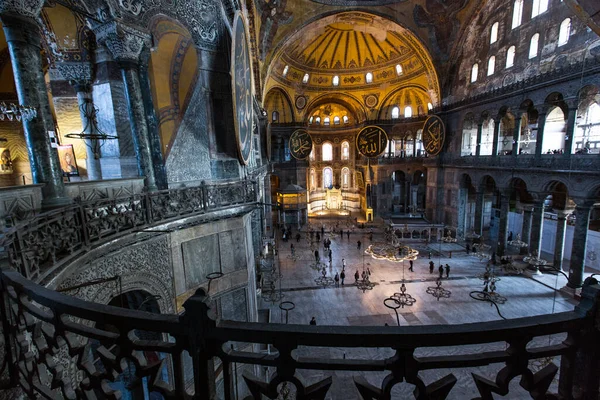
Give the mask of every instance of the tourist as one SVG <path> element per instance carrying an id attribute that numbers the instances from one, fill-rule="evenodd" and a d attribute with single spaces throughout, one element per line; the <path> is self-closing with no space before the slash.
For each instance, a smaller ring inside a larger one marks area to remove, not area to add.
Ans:
<path id="1" fill-rule="evenodd" d="M 469 255 L 470 251 L 470 246 L 467 242 L 466 247 L 466 254 Z"/>
<path id="2" fill-rule="evenodd" d="M 438 269 L 439 273 L 439 277 L 440 279 L 444 277 L 443 276 L 444 268 L 442 264 L 441 263 Z"/>
<path id="3" fill-rule="evenodd" d="M 339 276 L 341 280 L 341 285 L 343 286 L 344 284 L 345 274 L 344 270 L 342 270 Z"/>
<path id="4" fill-rule="evenodd" d="M 354 275 L 355 279 L 355 283 L 357 283 L 360 277 L 358 270 L 357 269 Z"/>
<path id="5" fill-rule="evenodd" d="M 342 270 L 344 270 L 346 266 L 345 260 L 343 257 L 342 262 L 342 266 L 343 266 Z"/>
<path id="6" fill-rule="evenodd" d="M 314 253 L 316 262 L 319 262 L 320 258 L 319 259 L 319 254 L 318 250 L 314 250 L 316 251 Z"/>
<path id="7" fill-rule="evenodd" d="M 340 231 L 341 239 L 343 239 L 343 233 L 344 233 L 342 228 Z"/>
<path id="8" fill-rule="evenodd" d="M 301 237 L 300 233 L 297 233 L 295 237 L 296 237 L 297 242 L 299 242 L 301 238 Z"/>
<path id="9" fill-rule="evenodd" d="M 373 239 L 373 234 L 372 231 L 369 235 L 369 239 L 371 243 Z"/>
<path id="10" fill-rule="evenodd" d="M 361 248 L 361 242 L 359 239 L 357 242 L 357 249 L 360 250 Z"/>
<path id="11" fill-rule="evenodd" d="M 339 283 L 340 277 L 338 273 L 336 273 L 334 279 L 336 288 L 337 287 L 339 287 Z"/>
<path id="12" fill-rule="evenodd" d="M 348 229 L 347 234 L 347 239 L 349 240 L 350 235 L 350 231 Z"/>
<path id="13" fill-rule="evenodd" d="M 317 325 L 315 317 L 313 315 L 312 319 L 311 319 L 309 324 L 311 325 L 315 325 L 315 326 Z"/>
<path id="14" fill-rule="evenodd" d="M 329 250 L 329 261 L 331 264 L 332 260 L 332 252 L 333 251 Z"/>
<path id="15" fill-rule="evenodd" d="M 413 267 L 413 260 L 409 260 L 409 266 L 410 264 L 409 271 L 414 272 Z"/>
<path id="16" fill-rule="evenodd" d="M 446 264 L 446 278 L 449 278 L 450 268 L 449 264 Z"/>
<path id="17" fill-rule="evenodd" d="M 431 261 L 430 260 L 429 265 L 430 274 L 433 274 L 434 268 L 434 263 L 435 262 Z"/>
<path id="18" fill-rule="evenodd" d="M 370 268 L 368 266 L 367 268 L 367 278 L 370 278 L 371 274 Z"/>
<path id="19" fill-rule="evenodd" d="M 324 232 L 325 230 L 323 225 L 321 228 L 321 232 L 322 236 L 324 236 Z"/>

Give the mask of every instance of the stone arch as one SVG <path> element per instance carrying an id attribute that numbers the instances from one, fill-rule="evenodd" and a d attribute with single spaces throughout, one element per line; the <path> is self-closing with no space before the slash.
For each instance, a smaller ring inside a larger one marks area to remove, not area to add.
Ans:
<path id="1" fill-rule="evenodd" d="M 314 98 L 305 108 L 304 117 L 310 115 L 315 108 L 328 103 L 336 103 L 341 105 L 346 108 L 354 114 L 354 120 L 356 124 L 365 121 L 367 118 L 367 112 L 362 103 L 353 95 L 345 93 L 336 93 L 325 93 Z"/>
<path id="2" fill-rule="evenodd" d="M 263 106 L 267 112 L 267 118 L 269 122 L 285 123 L 290 122 L 295 122 L 294 108 L 289 95 L 285 89 L 278 86 L 274 86 L 266 93 Z M 274 121 L 272 117 L 272 112 L 278 112 L 279 116 L 279 120 Z"/>

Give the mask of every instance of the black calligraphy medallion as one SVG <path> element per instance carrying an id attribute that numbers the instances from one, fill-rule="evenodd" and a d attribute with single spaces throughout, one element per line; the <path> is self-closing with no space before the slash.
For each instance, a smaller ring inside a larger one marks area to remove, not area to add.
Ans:
<path id="1" fill-rule="evenodd" d="M 388 144 L 388 137 L 385 131 L 381 128 L 377 126 L 366 126 L 357 134 L 356 145 L 359 153 L 364 156 L 370 158 L 375 158 L 382 154 L 385 150 Z"/>
<path id="2" fill-rule="evenodd" d="M 231 68 L 233 99 L 234 113 L 234 123 L 239 156 L 243 164 L 247 164 L 249 160 L 252 148 L 253 95 L 253 90 L 251 65 L 249 47 L 247 39 L 245 23 L 241 13 L 237 12 L 235 16 L 233 27 L 233 37 L 231 61 Z"/>
<path id="3" fill-rule="evenodd" d="M 423 142 L 425 150 L 428 154 L 433 156 L 438 155 L 441 151 L 444 144 L 445 136 L 445 129 L 444 124 L 440 117 L 433 115 L 428 117 L 424 125 L 423 130 Z"/>
<path id="4" fill-rule="evenodd" d="M 306 159 L 310 154 L 312 150 L 313 144 L 312 139 L 310 135 L 305 129 L 301 129 L 294 131 L 289 140 L 289 144 L 290 152 L 293 157 L 297 159 L 302 160 Z"/>

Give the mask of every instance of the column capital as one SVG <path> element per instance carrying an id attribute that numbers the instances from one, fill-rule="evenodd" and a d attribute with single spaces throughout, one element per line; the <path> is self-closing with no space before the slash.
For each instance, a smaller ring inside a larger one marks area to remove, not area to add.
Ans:
<path id="1" fill-rule="evenodd" d="M 568 216 L 572 214 L 574 210 L 572 209 L 567 209 L 563 210 L 555 210 L 557 215 L 558 220 L 563 219 L 561 220 L 567 219 Z"/>
<path id="2" fill-rule="evenodd" d="M 17 15 L 22 17 L 35 18 L 39 17 L 44 4 L 45 0 L 2 0 L 0 3 L 0 15 L 4 14 L 8 14 Z"/>
<path id="3" fill-rule="evenodd" d="M 140 56 L 144 46 L 151 44 L 151 35 L 139 29 L 121 23 L 114 20 L 110 20 L 94 28 L 98 43 L 105 45 L 109 50 L 113 57 L 117 62 L 138 64 L 140 60 Z"/>
<path id="4" fill-rule="evenodd" d="M 63 77 L 66 80 L 73 86 L 74 86 L 77 92 L 89 92 L 91 88 L 93 73 L 91 64 L 87 62 L 59 62 L 54 65 L 58 71 Z"/>

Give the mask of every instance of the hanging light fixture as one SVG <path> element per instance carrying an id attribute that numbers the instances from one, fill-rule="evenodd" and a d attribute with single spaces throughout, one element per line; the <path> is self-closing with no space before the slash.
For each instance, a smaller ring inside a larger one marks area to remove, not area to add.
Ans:
<path id="1" fill-rule="evenodd" d="M 452 292 L 443 288 L 442 287 L 442 281 L 439 277 L 436 281 L 436 286 L 434 287 L 428 287 L 426 291 L 426 293 L 430 294 L 434 297 L 439 301 L 441 297 L 442 298 L 450 298 Z"/>
<path id="2" fill-rule="evenodd" d="M 111 140 L 118 139 L 118 136 L 107 134 L 100 130 L 97 123 L 97 118 L 98 108 L 95 107 L 91 99 L 85 99 L 84 103 L 79 107 L 86 123 L 86 125 L 81 133 L 70 133 L 65 135 L 65 137 L 75 139 L 81 139 L 86 141 L 86 145 L 92 150 L 95 159 L 100 159 L 100 150 L 106 140 Z"/>
<path id="3" fill-rule="evenodd" d="M 370 269 L 369 271 L 365 270 L 365 263 L 364 259 L 365 257 L 365 253 L 363 253 L 363 269 L 362 274 L 360 279 L 359 279 L 355 282 L 355 286 L 364 293 L 368 290 L 372 290 L 374 288 L 375 284 L 370 281 Z"/>
<path id="4" fill-rule="evenodd" d="M 37 111 L 34 107 L 22 105 L 18 105 L 13 103 L 6 104 L 5 102 L 0 102 L 0 120 L 4 121 L 6 118 L 8 121 L 12 121 L 15 119 L 20 122 L 22 120 L 29 121 L 37 116 Z"/>
<path id="5" fill-rule="evenodd" d="M 405 264 L 403 261 L 403 274 L 401 286 L 399 292 L 394 293 L 390 298 L 394 299 L 394 300 L 402 309 L 406 306 L 412 306 L 416 301 L 416 299 L 412 297 L 408 292 L 407 294 L 407 289 L 405 283 L 404 284 L 405 278 Z"/>

